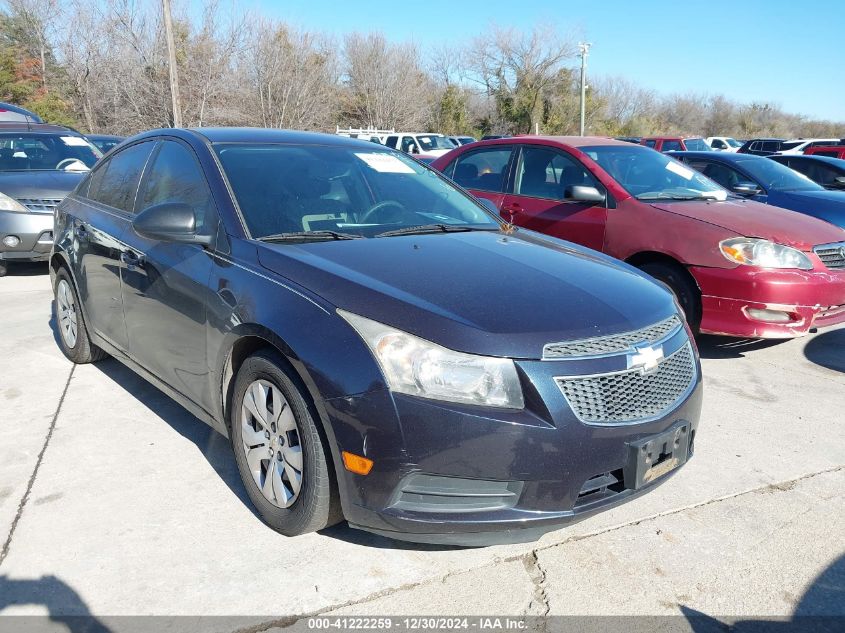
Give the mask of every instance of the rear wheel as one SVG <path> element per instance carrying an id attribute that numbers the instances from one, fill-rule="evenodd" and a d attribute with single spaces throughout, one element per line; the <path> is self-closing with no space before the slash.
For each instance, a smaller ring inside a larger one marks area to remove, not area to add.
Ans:
<path id="1" fill-rule="evenodd" d="M 55 315 L 55 320 L 59 333 L 60 346 L 65 356 L 74 363 L 81 364 L 96 362 L 108 357 L 104 351 L 92 343 L 80 306 L 77 295 L 69 274 L 65 268 L 60 268 L 56 275 L 54 290 L 55 299 L 54 303 Z"/>
<path id="2" fill-rule="evenodd" d="M 266 523 L 275 530 L 287 536 L 294 536 L 322 529 L 340 520 L 340 512 L 323 443 L 313 416 L 297 382 L 289 375 L 284 362 L 276 352 L 267 350 L 259 352 L 245 360 L 237 375 L 230 414 L 230 438 L 240 474 L 251 500 Z"/>
<path id="3" fill-rule="evenodd" d="M 687 271 L 678 265 L 660 262 L 642 264 L 639 268 L 644 272 L 667 285 L 677 300 L 683 310 L 692 332 L 697 334 L 701 320 L 701 297 L 700 292 Z"/>

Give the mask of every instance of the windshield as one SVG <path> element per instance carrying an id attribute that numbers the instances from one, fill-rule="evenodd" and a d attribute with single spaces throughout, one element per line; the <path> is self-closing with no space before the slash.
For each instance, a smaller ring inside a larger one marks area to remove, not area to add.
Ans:
<path id="1" fill-rule="evenodd" d="M 687 150 L 690 151 L 709 151 L 712 149 L 703 139 L 699 138 L 691 138 L 689 139 L 685 139 L 684 143 Z"/>
<path id="2" fill-rule="evenodd" d="M 742 143 L 741 143 L 735 139 L 731 138 L 726 138 L 728 139 L 725 139 L 729 146 L 733 147 L 738 148 L 742 146 Z"/>
<path id="3" fill-rule="evenodd" d="M 672 158 L 644 147 L 633 145 L 584 146 L 580 149 L 593 159 L 615 180 L 632 195 L 640 199 L 710 199 L 725 200 L 728 192 L 716 183 Z"/>
<path id="4" fill-rule="evenodd" d="M 446 137 L 433 135 L 421 135 L 416 137 L 417 140 L 420 146 L 423 151 L 428 151 L 442 149 L 454 149 L 457 145 L 452 141 Z"/>
<path id="5" fill-rule="evenodd" d="M 766 189 L 794 191 L 807 190 L 824 190 L 821 186 L 813 182 L 806 176 L 773 160 L 762 158 L 756 160 L 752 158 L 741 162 L 742 168 Z"/>
<path id="6" fill-rule="evenodd" d="M 67 171 L 88 171 L 101 156 L 100 152 L 84 138 L 76 135 L 15 133 L 0 135 L 0 171 L 62 170 Z"/>
<path id="7" fill-rule="evenodd" d="M 250 233 L 254 238 L 295 233 L 333 232 L 355 237 L 374 237 L 381 233 L 405 228 L 433 225 L 442 230 L 500 229 L 501 222 L 470 197 L 459 190 L 436 172 L 423 166 L 404 154 L 382 148 L 334 147 L 310 145 L 218 143 L 214 145 Z"/>

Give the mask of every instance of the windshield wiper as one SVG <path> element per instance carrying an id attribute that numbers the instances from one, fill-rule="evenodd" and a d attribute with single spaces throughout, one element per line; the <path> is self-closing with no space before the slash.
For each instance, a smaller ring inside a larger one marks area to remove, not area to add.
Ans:
<path id="1" fill-rule="evenodd" d="M 647 194 L 641 194 L 635 197 L 639 200 L 675 200 L 679 201 L 700 200 L 705 200 L 720 201 L 719 197 L 712 195 L 701 194 L 693 195 L 671 195 L 661 194 L 655 195 Z"/>
<path id="2" fill-rule="evenodd" d="M 388 231 L 377 234 L 375 237 L 388 237 L 402 235 L 422 234 L 444 232 L 442 233 L 453 232 L 464 232 L 484 230 L 499 230 L 497 229 L 484 229 L 477 227 L 462 225 L 434 224 L 425 224 L 427 225 L 412 226 Z"/>
<path id="3" fill-rule="evenodd" d="M 255 238 L 260 241 L 271 242 L 300 241 L 337 240 L 363 239 L 362 235 L 351 234 L 328 230 L 317 230 L 311 231 L 288 232 L 269 235 Z"/>

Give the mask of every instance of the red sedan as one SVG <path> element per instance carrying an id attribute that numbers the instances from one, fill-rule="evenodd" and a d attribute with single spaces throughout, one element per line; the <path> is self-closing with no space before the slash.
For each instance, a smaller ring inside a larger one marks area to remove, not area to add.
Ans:
<path id="1" fill-rule="evenodd" d="M 845 323 L 845 231 L 815 218 L 733 196 L 722 187 L 674 159 L 643 146 L 597 137 L 525 137 L 486 141 L 460 147 L 434 161 L 433 166 L 482 199 L 488 199 L 512 224 L 585 245 L 623 260 L 661 280 L 671 288 L 686 313 L 691 326 L 702 332 L 746 337 L 783 338 L 805 335 L 811 328 Z"/>

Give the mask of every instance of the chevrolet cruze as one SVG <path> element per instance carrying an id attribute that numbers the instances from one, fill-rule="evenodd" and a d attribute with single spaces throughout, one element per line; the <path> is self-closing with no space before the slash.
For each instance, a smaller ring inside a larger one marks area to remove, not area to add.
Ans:
<path id="1" fill-rule="evenodd" d="M 65 355 L 76 363 L 94 362 L 112 354 L 229 438 L 247 493 L 268 525 L 286 535 L 304 534 L 345 518 L 354 527 L 410 541 L 475 545 L 526 540 L 631 498 L 664 481 L 692 456 L 701 403 L 701 373 L 695 346 L 676 302 L 663 286 L 629 266 L 582 247 L 510 226 L 439 174 L 403 154 L 374 144 L 335 136 L 254 129 L 157 130 L 133 137 L 100 162 L 58 209 L 51 265 L 59 339 Z"/>

